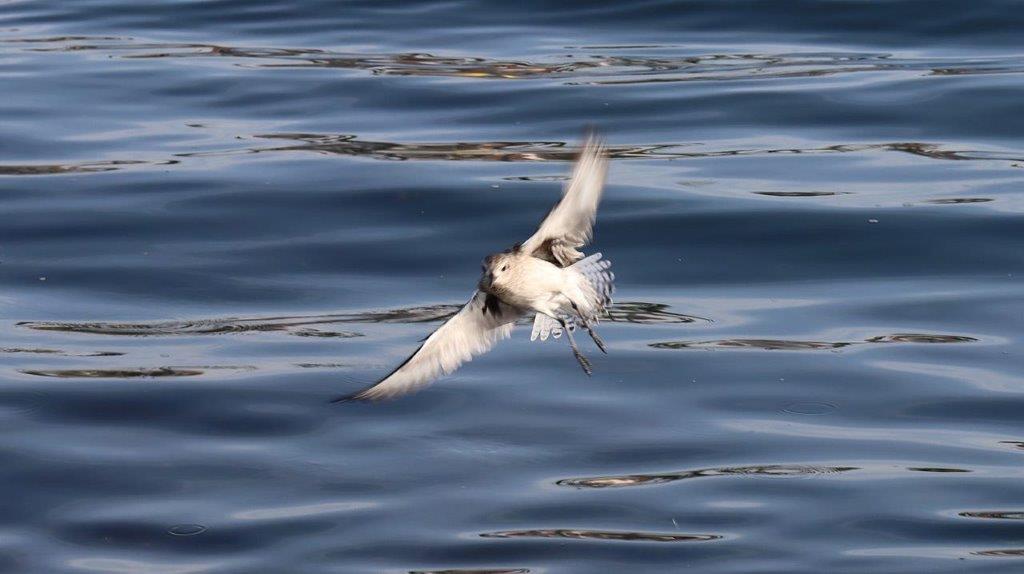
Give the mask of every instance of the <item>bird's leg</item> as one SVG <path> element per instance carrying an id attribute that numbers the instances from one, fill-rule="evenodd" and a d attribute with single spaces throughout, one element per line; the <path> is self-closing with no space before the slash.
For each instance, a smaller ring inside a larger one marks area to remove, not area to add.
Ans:
<path id="1" fill-rule="evenodd" d="M 574 339 L 573 333 L 568 327 L 564 319 L 558 317 L 558 320 L 567 336 L 571 347 L 575 357 L 584 371 L 588 376 L 592 374 L 591 364 L 581 353 Z"/>
<path id="2" fill-rule="evenodd" d="M 575 302 L 570 302 L 580 320 L 594 342 L 602 352 L 607 355 L 607 351 L 603 341 L 594 330 L 593 327 L 586 317 L 581 313 Z"/>

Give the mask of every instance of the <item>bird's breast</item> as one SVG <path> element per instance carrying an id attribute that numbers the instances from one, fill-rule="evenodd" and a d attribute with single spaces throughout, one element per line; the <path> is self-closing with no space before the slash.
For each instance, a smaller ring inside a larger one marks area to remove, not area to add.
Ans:
<path id="1" fill-rule="evenodd" d="M 535 308 L 538 302 L 548 301 L 563 290 L 564 280 L 564 274 L 562 269 L 548 262 L 530 257 L 519 261 L 499 277 L 490 287 L 490 291 L 507 303 L 522 308 Z"/>

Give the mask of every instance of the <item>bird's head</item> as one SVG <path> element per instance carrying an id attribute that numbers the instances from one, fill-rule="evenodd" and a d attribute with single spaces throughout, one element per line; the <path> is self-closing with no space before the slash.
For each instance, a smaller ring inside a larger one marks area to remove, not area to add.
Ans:
<path id="1" fill-rule="evenodd" d="M 518 244 L 512 248 L 499 253 L 489 255 L 482 261 L 482 276 L 478 286 L 480 290 L 491 293 L 495 287 L 501 287 L 511 266 L 515 264 L 516 259 L 522 256 L 520 247 Z"/>

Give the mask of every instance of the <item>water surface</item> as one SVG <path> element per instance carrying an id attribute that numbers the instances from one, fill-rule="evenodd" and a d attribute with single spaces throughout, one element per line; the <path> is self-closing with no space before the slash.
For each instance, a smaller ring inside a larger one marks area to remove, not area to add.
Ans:
<path id="1" fill-rule="evenodd" d="M 0 2 L 0 449 L 0 571 L 145 573 L 510 572 L 1017 572 L 1024 566 L 1024 378 L 1021 373 L 1024 259 L 1024 13 L 1015 2 L 562 2 L 430 2 L 19 0 Z M 554 202 L 586 125 L 605 133 L 614 159 L 593 246 L 615 263 L 619 299 L 601 330 L 611 354 L 589 351 L 596 373 L 583 377 L 563 339 L 531 344 L 525 330 L 424 392 L 391 403 L 330 405 L 328 400 L 379 378 L 470 296 L 482 257 L 526 238 Z"/>

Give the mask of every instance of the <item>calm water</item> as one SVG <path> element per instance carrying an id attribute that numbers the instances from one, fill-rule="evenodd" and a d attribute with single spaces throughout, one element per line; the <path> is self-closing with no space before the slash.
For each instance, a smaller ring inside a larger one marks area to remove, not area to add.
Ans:
<path id="1" fill-rule="evenodd" d="M 603 2 L 574 7 L 562 2 L 405 2 L 0 0 L 0 572 L 158 573 L 541 572 L 1019 572 L 1024 570 L 1024 13 L 1019 2 Z M 426 391 L 386 405 L 327 404 L 387 372 L 473 291 L 481 257 L 527 237 L 557 197 L 576 144 L 588 124 L 603 130 L 615 156 L 594 245 L 616 263 L 619 301 L 602 330 L 610 355 L 590 351 L 596 375 L 583 377 L 564 340 L 530 344 L 527 329 Z"/>

